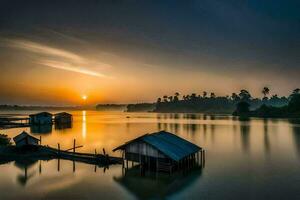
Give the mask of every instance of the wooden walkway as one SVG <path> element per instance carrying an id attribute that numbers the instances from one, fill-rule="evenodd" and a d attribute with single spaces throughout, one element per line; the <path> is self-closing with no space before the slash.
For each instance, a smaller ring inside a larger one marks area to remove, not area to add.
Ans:
<path id="1" fill-rule="evenodd" d="M 0 117 L 0 129 L 14 128 L 23 127 L 28 127 L 30 125 L 29 121 L 29 117 L 9 117 L 5 116 L 7 117 Z"/>
<path id="2" fill-rule="evenodd" d="M 50 154 L 54 154 L 57 158 L 62 159 L 69 160 L 86 163 L 91 164 L 103 165 L 116 164 L 122 164 L 122 158 L 114 157 L 112 157 L 107 154 L 106 155 L 100 154 L 81 153 L 75 152 L 64 151 L 47 146 L 41 146 L 40 148 Z"/>
<path id="3" fill-rule="evenodd" d="M 75 152 L 63 151 L 47 146 L 43 146 L 39 145 L 24 149 L 20 149 L 15 146 L 0 147 L 0 160 L 5 158 L 9 160 L 44 160 L 59 159 L 68 160 L 76 162 L 80 162 L 90 164 L 101 166 L 106 166 L 112 164 L 122 164 L 122 158 L 114 157 L 107 155 L 99 154 L 79 153 Z"/>

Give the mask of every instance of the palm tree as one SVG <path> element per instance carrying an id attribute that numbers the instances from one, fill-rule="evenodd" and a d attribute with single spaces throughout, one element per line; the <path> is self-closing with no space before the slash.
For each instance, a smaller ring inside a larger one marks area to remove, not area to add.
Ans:
<path id="1" fill-rule="evenodd" d="M 243 101 L 249 101 L 251 98 L 251 94 L 249 93 L 250 92 L 244 89 L 242 89 L 239 94 L 240 99 Z"/>
<path id="2" fill-rule="evenodd" d="M 181 95 L 177 92 L 176 91 L 174 98 L 173 97 L 174 102 L 180 101 L 179 100 L 179 96 Z"/>
<path id="3" fill-rule="evenodd" d="M 164 102 L 168 102 L 168 96 L 166 95 L 163 96 Z"/>
<path id="4" fill-rule="evenodd" d="M 300 89 L 298 88 L 297 88 L 293 90 L 293 94 L 299 94 L 300 93 Z"/>
<path id="5" fill-rule="evenodd" d="M 262 91 L 262 92 L 264 96 L 265 99 L 268 94 L 269 94 L 270 90 L 268 87 L 264 87 Z"/>
<path id="6" fill-rule="evenodd" d="M 235 93 L 232 93 L 231 97 L 233 101 L 239 101 L 240 100 L 239 96 Z"/>

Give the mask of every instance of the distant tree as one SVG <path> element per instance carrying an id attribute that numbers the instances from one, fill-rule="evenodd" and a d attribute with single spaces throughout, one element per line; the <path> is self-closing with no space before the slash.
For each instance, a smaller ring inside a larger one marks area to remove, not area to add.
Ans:
<path id="1" fill-rule="evenodd" d="M 242 89 L 239 94 L 240 99 L 243 101 L 247 101 L 247 102 L 251 99 L 251 95 L 247 90 L 243 89 Z"/>
<path id="2" fill-rule="evenodd" d="M 290 111 L 291 112 L 295 113 L 295 112 L 299 113 L 300 111 L 300 93 L 296 93 L 292 95 L 290 96 L 292 96 L 289 102 L 288 107 Z"/>
<path id="3" fill-rule="evenodd" d="M 292 93 L 288 98 L 290 101 L 293 97 L 294 96 L 298 94 L 300 94 L 300 89 L 299 88 L 295 88 L 297 89 L 294 89 Z"/>
<path id="4" fill-rule="evenodd" d="M 297 88 L 293 90 L 293 94 L 299 94 L 300 93 L 300 89 L 298 88 Z"/>
<path id="5" fill-rule="evenodd" d="M 263 100 L 267 100 L 267 95 L 269 94 L 270 90 L 268 87 L 264 87 L 262 90 L 262 94 L 264 95 Z"/>
<path id="6" fill-rule="evenodd" d="M 192 93 L 190 97 L 192 101 L 193 100 L 196 100 L 197 98 L 196 93 Z"/>
<path id="7" fill-rule="evenodd" d="M 239 102 L 240 98 L 236 93 L 232 93 L 231 98 L 232 100 L 237 102 L 238 100 Z"/>
<path id="8" fill-rule="evenodd" d="M 161 98 L 158 98 L 157 101 L 157 103 L 161 103 L 162 99 L 161 101 Z"/>
<path id="9" fill-rule="evenodd" d="M 203 91 L 203 98 L 206 98 L 207 96 L 207 92 L 205 91 Z"/>
<path id="10" fill-rule="evenodd" d="M 1 134 L 0 135 L 0 146 L 6 146 L 11 145 L 10 139 L 11 140 L 7 135 Z"/>
<path id="11" fill-rule="evenodd" d="M 166 95 L 163 96 L 164 102 L 168 102 L 168 96 Z"/>
<path id="12" fill-rule="evenodd" d="M 169 96 L 168 98 L 170 103 L 171 102 L 173 101 L 173 96 Z"/>
<path id="13" fill-rule="evenodd" d="M 250 104 L 244 101 L 242 101 L 238 103 L 236 109 L 237 110 L 233 113 L 236 115 L 241 115 L 246 114 L 250 112 L 249 108 L 250 106 Z"/>
<path id="14" fill-rule="evenodd" d="M 210 96 L 211 98 L 215 98 L 216 97 L 215 93 L 211 92 Z"/>

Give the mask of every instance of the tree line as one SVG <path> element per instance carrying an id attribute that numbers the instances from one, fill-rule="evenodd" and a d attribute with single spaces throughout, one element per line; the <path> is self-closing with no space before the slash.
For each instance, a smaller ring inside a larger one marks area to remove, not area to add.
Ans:
<path id="1" fill-rule="evenodd" d="M 241 101 L 236 105 L 236 109 L 233 113 L 233 115 L 245 117 L 280 117 L 291 118 L 300 117 L 300 89 L 298 88 L 291 93 L 287 99 L 288 99 L 288 103 L 284 105 L 278 107 L 278 106 L 263 104 L 259 107 L 255 109 L 251 109 L 250 106 L 249 102 L 245 101 Z"/>
<path id="2" fill-rule="evenodd" d="M 235 110 L 236 106 L 239 102 L 246 102 L 249 104 L 249 108 L 256 109 L 263 105 L 278 107 L 286 106 L 289 102 L 290 97 L 281 96 L 280 98 L 277 94 L 270 95 L 270 91 L 269 87 L 263 87 L 261 91 L 262 95 L 262 98 L 253 97 L 249 91 L 245 89 L 240 90 L 238 93 L 233 93 L 229 96 L 218 96 L 213 92 L 209 93 L 205 91 L 201 94 L 194 93 L 180 96 L 182 95 L 178 92 L 177 92 L 170 96 L 166 95 L 157 99 L 155 109 L 152 111 L 157 112 L 196 112 L 227 113 L 231 113 Z M 300 91 L 299 87 L 292 92 Z"/>

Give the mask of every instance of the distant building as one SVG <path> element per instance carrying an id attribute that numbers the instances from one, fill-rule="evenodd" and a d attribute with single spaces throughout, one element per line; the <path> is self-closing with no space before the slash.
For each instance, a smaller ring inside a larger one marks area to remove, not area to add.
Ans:
<path id="1" fill-rule="evenodd" d="M 41 125 L 52 124 L 52 114 L 47 112 L 40 112 L 42 113 L 33 114 L 29 115 L 30 119 L 30 121 L 29 119 L 30 124 L 35 125 Z"/>
<path id="2" fill-rule="evenodd" d="M 72 115 L 66 112 L 63 112 L 55 114 L 55 123 L 60 124 L 68 124 L 72 123 L 73 118 Z"/>
<path id="3" fill-rule="evenodd" d="M 154 133 L 150 134 L 146 134 L 142 136 L 132 140 L 114 149 L 113 151 L 119 150 L 123 151 L 123 158 L 126 162 L 131 161 L 140 163 L 140 165 L 145 167 L 149 169 L 154 169 L 157 171 L 164 171 L 171 172 L 175 169 L 179 169 L 179 168 L 192 165 L 199 157 L 198 152 L 202 152 L 202 148 L 169 132 L 161 131 Z"/>
<path id="4" fill-rule="evenodd" d="M 22 133 L 13 138 L 14 141 L 17 147 L 21 147 L 31 145 L 31 146 L 34 145 L 32 146 L 38 145 L 40 140 L 28 134 L 27 132 L 23 131 Z"/>

